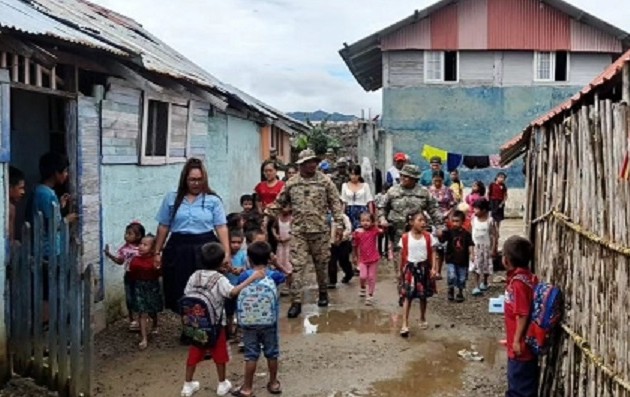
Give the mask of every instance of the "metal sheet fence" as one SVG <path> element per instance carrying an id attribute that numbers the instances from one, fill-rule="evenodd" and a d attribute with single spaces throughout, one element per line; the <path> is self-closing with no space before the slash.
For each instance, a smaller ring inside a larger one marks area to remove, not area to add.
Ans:
<path id="1" fill-rule="evenodd" d="M 92 333 L 91 327 L 92 279 L 92 265 L 83 268 L 78 259 L 78 247 L 71 242 L 68 224 L 59 216 L 53 216 L 47 223 L 40 212 L 33 221 L 33 225 L 26 223 L 22 230 L 21 244 L 12 249 L 8 275 L 9 295 L 9 348 L 14 372 L 24 377 L 31 377 L 38 383 L 58 392 L 61 397 L 90 396 L 91 382 Z M 59 214 L 59 209 L 53 205 L 52 214 Z M 48 256 L 46 250 L 54 253 Z"/>

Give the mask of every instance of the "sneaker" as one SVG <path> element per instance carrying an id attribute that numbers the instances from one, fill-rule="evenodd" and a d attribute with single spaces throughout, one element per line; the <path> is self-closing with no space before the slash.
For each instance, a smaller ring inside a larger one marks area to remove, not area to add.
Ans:
<path id="1" fill-rule="evenodd" d="M 472 292 L 472 295 L 475 296 L 479 296 L 483 294 L 480 288 L 474 288 Z"/>
<path id="2" fill-rule="evenodd" d="M 374 298 L 372 296 L 368 296 L 365 301 L 365 305 L 368 306 L 372 306 L 374 302 Z"/>
<path id="3" fill-rule="evenodd" d="M 219 383 L 217 387 L 217 391 L 216 392 L 218 396 L 224 396 L 228 395 L 231 391 L 233 386 L 232 385 L 230 381 L 226 379 L 225 381 Z"/>
<path id="4" fill-rule="evenodd" d="M 463 293 L 464 292 L 460 289 L 457 294 L 455 298 L 455 301 L 459 303 L 464 302 L 465 300 Z"/>
<path id="5" fill-rule="evenodd" d="M 366 297 L 366 290 L 365 288 L 361 288 L 359 293 L 359 297 L 361 298 Z"/>
<path id="6" fill-rule="evenodd" d="M 479 288 L 482 292 L 485 291 L 489 290 L 488 289 L 488 287 L 485 283 L 481 283 L 480 287 Z"/>
<path id="7" fill-rule="evenodd" d="M 185 382 L 181 392 L 181 396 L 184 397 L 190 397 L 195 393 L 200 390 L 200 383 L 197 381 L 193 381 L 189 382 Z"/>
<path id="8" fill-rule="evenodd" d="M 449 301 L 453 301 L 455 299 L 454 292 L 454 288 L 449 286 L 447 296 Z"/>

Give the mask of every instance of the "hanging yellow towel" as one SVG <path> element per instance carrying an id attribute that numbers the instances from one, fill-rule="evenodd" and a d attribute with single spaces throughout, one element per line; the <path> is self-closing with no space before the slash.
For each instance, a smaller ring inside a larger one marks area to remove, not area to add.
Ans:
<path id="1" fill-rule="evenodd" d="M 422 151 L 422 156 L 427 160 L 425 161 L 430 162 L 431 158 L 434 157 L 439 157 L 441 160 L 442 164 L 446 164 L 448 155 L 447 151 L 437 148 L 425 144 Z"/>

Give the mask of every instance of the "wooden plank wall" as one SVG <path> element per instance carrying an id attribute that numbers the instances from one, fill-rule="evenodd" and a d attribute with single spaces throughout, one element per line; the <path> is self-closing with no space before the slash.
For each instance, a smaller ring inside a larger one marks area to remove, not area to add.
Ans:
<path id="1" fill-rule="evenodd" d="M 102 164 L 138 164 L 142 109 L 142 91 L 134 87 L 123 80 L 110 78 L 104 99 L 101 106 L 102 146 Z"/>

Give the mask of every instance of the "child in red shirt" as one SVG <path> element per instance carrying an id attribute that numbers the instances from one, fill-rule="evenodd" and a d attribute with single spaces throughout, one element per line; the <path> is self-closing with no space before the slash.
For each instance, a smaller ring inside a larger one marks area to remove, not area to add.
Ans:
<path id="1" fill-rule="evenodd" d="M 147 333 L 149 316 L 153 319 L 153 325 L 152 334 L 157 333 L 157 314 L 163 310 L 163 300 L 159 281 L 160 275 L 160 271 L 155 264 L 155 237 L 152 235 L 146 235 L 140 242 L 138 249 L 138 254 L 131 259 L 129 266 L 129 271 L 130 277 L 133 282 L 134 293 L 133 296 L 134 302 L 133 306 L 134 312 L 138 313 L 142 340 L 139 344 L 139 348 L 142 350 L 146 349 L 148 340 Z"/>
<path id="2" fill-rule="evenodd" d="M 533 292 L 531 285 L 536 285 L 538 281 L 536 276 L 529 270 L 528 266 L 532 259 L 532 245 L 527 239 L 517 236 L 512 236 L 504 243 L 503 252 L 503 263 L 508 272 L 508 278 L 505 299 L 504 311 L 508 357 L 508 367 L 507 371 L 508 383 L 508 390 L 505 397 L 538 397 L 538 388 L 539 370 L 538 359 L 525 343 L 525 338 L 532 308 Z M 522 280 L 528 279 L 529 285 Z"/>

